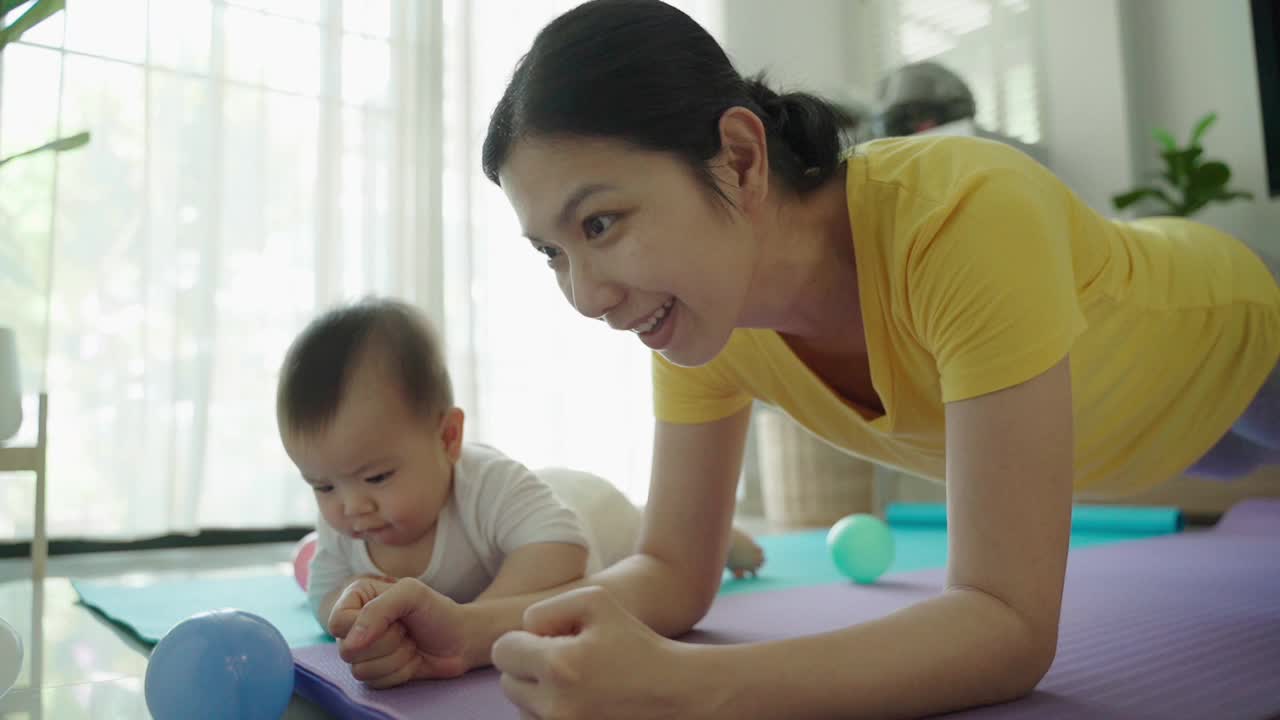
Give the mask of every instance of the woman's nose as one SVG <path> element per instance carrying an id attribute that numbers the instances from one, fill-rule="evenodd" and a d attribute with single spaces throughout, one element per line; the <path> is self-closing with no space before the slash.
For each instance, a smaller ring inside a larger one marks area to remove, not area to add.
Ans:
<path id="1" fill-rule="evenodd" d="M 571 303 L 583 316 L 595 319 L 601 319 L 622 301 L 623 293 L 618 285 L 603 278 L 597 267 L 588 259 L 572 263 L 569 275 L 569 286 L 563 290 Z"/>

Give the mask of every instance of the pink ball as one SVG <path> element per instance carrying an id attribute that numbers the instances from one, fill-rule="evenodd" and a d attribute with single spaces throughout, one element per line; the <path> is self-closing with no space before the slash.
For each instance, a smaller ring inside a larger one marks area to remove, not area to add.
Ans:
<path id="1" fill-rule="evenodd" d="M 293 563 L 295 579 L 303 590 L 307 590 L 309 577 L 309 565 L 317 550 L 317 533 L 312 531 L 298 542 L 295 547 Z"/>

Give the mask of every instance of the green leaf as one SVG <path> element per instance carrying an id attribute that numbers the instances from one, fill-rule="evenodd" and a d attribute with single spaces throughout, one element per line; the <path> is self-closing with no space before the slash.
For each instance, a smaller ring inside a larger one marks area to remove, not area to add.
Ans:
<path id="1" fill-rule="evenodd" d="M 87 130 L 74 135 L 59 139 L 52 142 L 47 145 L 49 149 L 55 152 L 60 152 L 75 149 L 86 145 L 90 139 L 90 134 Z"/>
<path id="2" fill-rule="evenodd" d="M 1214 199 L 1225 187 L 1230 178 L 1230 169 L 1222 162 L 1212 161 L 1194 168 L 1185 191 L 1185 198 L 1188 215 L 1201 209 Z"/>
<path id="3" fill-rule="evenodd" d="M 1202 137 L 1207 131 L 1216 121 L 1216 113 L 1211 112 L 1200 119 L 1193 129 L 1190 142 L 1191 146 L 1199 146 Z"/>
<path id="4" fill-rule="evenodd" d="M 1124 210 L 1141 200 L 1147 197 L 1155 195 L 1155 188 L 1140 188 L 1125 193 L 1114 195 L 1111 197 L 1114 207 L 1118 210 Z"/>
<path id="5" fill-rule="evenodd" d="M 1227 165 L 1218 161 L 1211 161 L 1197 167 L 1193 170 L 1191 178 L 1191 188 L 1198 190 L 1211 188 L 1215 190 L 1225 187 L 1231 177 L 1231 171 Z"/>
<path id="6" fill-rule="evenodd" d="M 1196 163 L 1203 151 L 1197 147 L 1161 152 L 1161 156 L 1166 162 L 1167 170 L 1164 176 L 1174 187 L 1183 188 L 1187 186 L 1196 167 Z"/>
<path id="7" fill-rule="evenodd" d="M 1238 199 L 1245 200 L 1253 200 L 1254 196 L 1251 192 L 1245 191 L 1229 191 L 1224 189 L 1219 191 L 1217 195 L 1213 199 L 1218 202 L 1227 202 Z"/>
<path id="8" fill-rule="evenodd" d="M 19 158 L 45 152 L 61 152 L 81 147 L 90 141 L 90 132 L 82 132 L 75 135 L 55 140 L 46 144 L 17 154 L 6 158 L 0 158 L 0 166 Z"/>
<path id="9" fill-rule="evenodd" d="M 31 0 L 2 0 L 0 3 L 0 15 L 7 15 L 21 6 L 33 1 Z"/>
<path id="10" fill-rule="evenodd" d="M 0 30 L 0 51 L 9 43 L 19 40 L 24 33 L 49 17 L 65 8 L 65 0 L 38 0 L 10 25 Z M 7 4 L 10 0 L 4 0 Z"/>
<path id="11" fill-rule="evenodd" d="M 1144 199 L 1151 198 L 1159 201 L 1168 208 L 1176 208 L 1177 204 L 1161 189 L 1154 187 L 1140 187 L 1128 192 L 1112 196 L 1113 205 L 1118 210 L 1124 210 Z"/>
<path id="12" fill-rule="evenodd" d="M 1157 128 L 1152 131 L 1153 138 L 1168 152 L 1173 152 L 1177 150 L 1177 144 L 1170 132 L 1162 128 Z"/>

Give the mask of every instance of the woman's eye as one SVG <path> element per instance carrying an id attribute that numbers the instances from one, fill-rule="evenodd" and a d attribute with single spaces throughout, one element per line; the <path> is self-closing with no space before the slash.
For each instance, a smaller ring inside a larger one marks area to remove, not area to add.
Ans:
<path id="1" fill-rule="evenodd" d="M 370 484 L 375 485 L 382 483 L 390 477 L 391 472 L 385 472 L 366 478 L 366 482 Z"/>
<path id="2" fill-rule="evenodd" d="M 543 246 L 535 247 L 537 251 L 545 256 L 547 266 L 553 269 L 557 269 L 565 259 L 565 254 L 561 249 L 551 246 Z"/>
<path id="3" fill-rule="evenodd" d="M 587 218 L 583 223 L 583 229 L 585 236 L 589 239 L 594 239 L 607 232 L 617 219 L 615 215 L 597 215 Z"/>
<path id="4" fill-rule="evenodd" d="M 317 493 L 324 494 L 331 492 L 333 489 L 333 487 L 329 485 L 324 485 L 322 486 L 313 486 L 313 490 Z"/>

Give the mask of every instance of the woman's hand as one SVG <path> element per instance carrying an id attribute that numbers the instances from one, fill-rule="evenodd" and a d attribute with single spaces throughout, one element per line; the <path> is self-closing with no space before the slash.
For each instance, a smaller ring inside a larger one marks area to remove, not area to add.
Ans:
<path id="1" fill-rule="evenodd" d="M 629 613 L 603 588 L 587 587 L 562 594 L 529 607 L 525 614 L 524 630 L 504 634 L 492 647 L 493 664 L 502 672 L 501 683 L 508 698 L 521 710 L 522 718 L 542 720 L 658 718 L 695 718 L 705 715 L 711 692 L 695 692 L 694 683 L 709 684 L 688 669 L 694 649 L 656 634 Z"/>
<path id="2" fill-rule="evenodd" d="M 328 624 L 330 633 L 339 639 L 340 656 L 352 666 L 353 676 L 374 688 L 392 687 L 416 679 L 434 679 L 455 677 L 467 671 L 461 606 L 415 579 L 406 578 L 392 583 L 373 578 L 361 578 L 347 587 L 335 605 Z"/>

